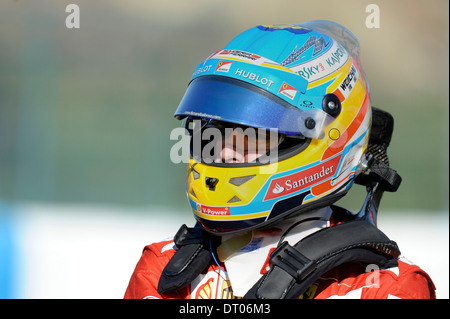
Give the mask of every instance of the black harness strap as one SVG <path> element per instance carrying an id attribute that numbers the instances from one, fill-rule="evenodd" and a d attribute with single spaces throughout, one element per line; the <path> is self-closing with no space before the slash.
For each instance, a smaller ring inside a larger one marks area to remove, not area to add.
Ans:
<path id="1" fill-rule="evenodd" d="M 244 298 L 253 299 L 282 299 L 297 298 L 308 289 L 311 284 L 324 273 L 331 269 L 347 262 L 356 261 L 377 265 L 381 268 L 395 266 L 400 252 L 395 242 L 391 240 L 367 220 L 354 220 L 320 230 L 306 237 L 293 246 L 284 241 L 272 254 L 270 258 L 271 268 L 249 291 Z M 175 243 L 179 248 L 162 272 L 158 286 L 158 292 L 162 294 L 183 288 L 189 284 L 203 271 L 208 267 L 212 259 L 210 247 L 217 247 L 219 238 L 206 233 L 199 224 L 192 228 L 183 225 L 177 233 L 174 239 Z"/>
<path id="2" fill-rule="evenodd" d="M 248 299 L 282 299 L 297 298 L 306 291 L 313 282 L 328 270 L 347 262 L 356 261 L 377 265 L 381 268 L 395 266 L 400 252 L 395 242 L 390 240 L 387 236 L 369 222 L 359 220 L 341 224 L 321 230 L 303 239 L 292 247 L 286 242 L 280 245 L 272 254 L 270 259 L 271 268 L 248 292 L 244 297 Z"/>
<path id="3" fill-rule="evenodd" d="M 198 223 L 195 227 L 189 228 L 185 225 L 181 226 L 174 238 L 174 242 L 178 249 L 174 256 L 172 257 L 162 272 L 158 285 L 158 292 L 161 294 L 183 288 L 192 282 L 203 270 L 209 266 L 212 256 L 210 249 L 211 245 L 216 246 L 218 238 L 208 234 Z"/>

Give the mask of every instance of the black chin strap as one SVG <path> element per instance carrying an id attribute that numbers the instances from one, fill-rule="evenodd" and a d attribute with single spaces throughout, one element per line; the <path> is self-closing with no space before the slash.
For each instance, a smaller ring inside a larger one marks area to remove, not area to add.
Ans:
<path id="1" fill-rule="evenodd" d="M 208 267 L 212 259 L 211 247 L 216 247 L 221 238 L 212 236 L 205 231 L 200 224 L 196 224 L 193 228 L 189 228 L 185 225 L 181 226 L 174 238 L 174 242 L 178 248 L 177 252 L 170 260 L 162 272 L 158 285 L 158 292 L 161 294 L 183 288 L 192 282 L 202 271 Z"/>

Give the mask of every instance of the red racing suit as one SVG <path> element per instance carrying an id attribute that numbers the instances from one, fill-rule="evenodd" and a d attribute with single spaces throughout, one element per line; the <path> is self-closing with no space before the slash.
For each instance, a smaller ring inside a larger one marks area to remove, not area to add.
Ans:
<path id="1" fill-rule="evenodd" d="M 330 270 L 317 279 L 299 299 L 327 299 L 336 298 L 359 299 L 388 299 L 392 298 L 409 299 L 435 299 L 435 287 L 430 277 L 422 269 L 400 256 L 398 260 L 398 267 L 379 270 L 375 281 L 374 272 L 367 271 L 365 263 L 347 263 Z M 176 251 L 173 240 L 168 240 L 149 245 L 144 248 L 143 253 L 132 275 L 124 297 L 128 299 L 222 299 L 239 298 L 239 296 L 234 296 L 232 288 L 227 276 L 225 264 L 221 263 L 218 265 L 213 261 L 206 270 L 202 273 L 188 286 L 178 291 L 160 295 L 157 290 L 159 278 L 164 268 Z M 267 271 L 269 258 L 261 267 L 260 273 L 263 274 Z"/>

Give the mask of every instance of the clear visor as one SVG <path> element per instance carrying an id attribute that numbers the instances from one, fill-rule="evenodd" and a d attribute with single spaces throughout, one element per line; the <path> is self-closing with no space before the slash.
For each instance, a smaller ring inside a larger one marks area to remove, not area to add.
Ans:
<path id="1" fill-rule="evenodd" d="M 360 45 L 358 40 L 348 29 L 341 25 L 337 23 L 329 21 L 321 20 L 309 21 L 311 22 L 302 23 L 301 25 L 315 30 L 327 35 L 331 37 L 346 49 L 357 65 L 359 73 L 363 76 L 369 93 L 370 95 L 370 87 L 365 73 L 362 67 L 360 59 Z"/>

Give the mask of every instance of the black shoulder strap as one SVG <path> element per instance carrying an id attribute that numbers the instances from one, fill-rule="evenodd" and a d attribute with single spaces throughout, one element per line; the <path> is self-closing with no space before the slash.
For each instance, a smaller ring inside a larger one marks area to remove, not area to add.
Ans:
<path id="1" fill-rule="evenodd" d="M 200 224 L 198 224 L 192 228 L 188 228 L 185 224 L 181 226 L 174 238 L 175 245 L 179 248 L 170 260 L 162 272 L 158 285 L 158 292 L 161 294 L 183 288 L 193 281 L 210 263 L 212 258 L 210 247 L 216 247 L 218 238 L 211 235 L 204 231 Z"/>
<path id="2" fill-rule="evenodd" d="M 347 262 L 358 261 L 370 264 L 375 264 L 382 268 L 397 265 L 397 258 L 400 252 L 395 242 L 390 240 L 387 236 L 370 223 L 366 221 L 359 220 L 348 222 L 321 230 L 303 239 L 293 246 L 284 241 L 272 254 L 270 259 L 271 268 L 248 292 L 244 298 L 253 299 L 282 299 L 297 298 L 306 291 L 313 282 L 328 270 Z"/>

